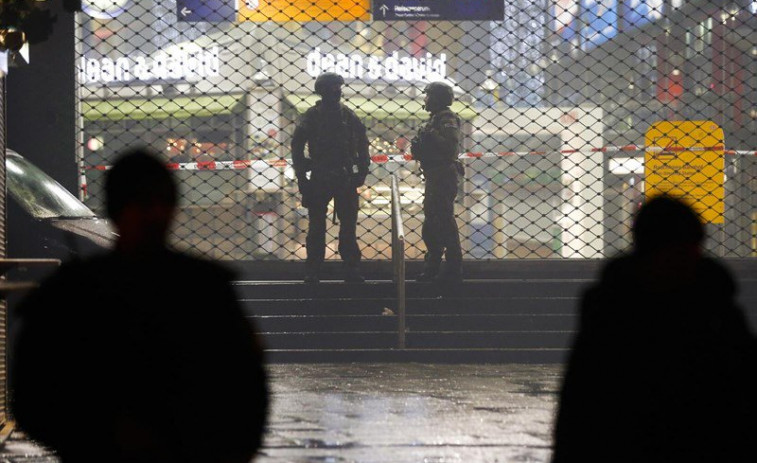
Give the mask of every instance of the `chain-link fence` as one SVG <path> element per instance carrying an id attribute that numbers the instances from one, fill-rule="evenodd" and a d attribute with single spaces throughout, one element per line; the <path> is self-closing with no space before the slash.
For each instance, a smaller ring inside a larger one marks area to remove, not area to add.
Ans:
<path id="1" fill-rule="evenodd" d="M 390 258 L 390 173 L 398 174 L 407 235 L 407 258 L 421 258 L 425 248 L 421 239 L 423 181 L 409 154 L 409 141 L 426 119 L 422 90 L 429 81 L 446 81 L 456 89 L 453 110 L 462 118 L 464 138 L 459 155 L 466 168 L 456 205 L 466 259 L 537 258 L 597 258 L 615 254 L 629 246 L 631 218 L 646 194 L 666 190 L 686 197 L 702 212 L 710 231 L 709 247 L 720 256 L 755 256 L 757 220 L 757 130 L 757 3 L 670 0 L 219 0 L 89 0 L 79 18 L 78 49 L 82 194 L 87 203 L 101 213 L 103 171 L 125 147 L 146 142 L 162 152 L 182 182 L 181 212 L 173 236 L 177 245 L 223 260 L 303 259 L 308 210 L 303 209 L 292 170 L 290 144 L 297 119 L 319 99 L 312 90 L 316 75 L 328 70 L 346 78 L 343 100 L 367 125 L 372 163 L 366 186 L 361 188 L 358 233 L 364 259 Z M 336 257 L 337 227 L 329 226 L 327 258 Z"/>

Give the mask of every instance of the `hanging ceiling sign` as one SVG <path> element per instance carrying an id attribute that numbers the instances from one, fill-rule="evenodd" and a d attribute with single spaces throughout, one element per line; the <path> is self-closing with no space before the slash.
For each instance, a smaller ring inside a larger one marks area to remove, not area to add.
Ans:
<path id="1" fill-rule="evenodd" d="M 373 20 L 378 21 L 406 21 L 410 20 L 465 21 L 504 21 L 504 2 L 489 0 L 373 0 Z"/>
<path id="2" fill-rule="evenodd" d="M 237 15 L 236 0 L 177 0 L 176 4 L 178 21 L 183 22 L 211 22 L 215 23 L 222 22 L 232 22 L 236 20 Z"/>
<path id="3" fill-rule="evenodd" d="M 243 22 L 247 21 L 260 22 L 285 22 L 296 21 L 300 22 L 317 21 L 370 21 L 370 0 L 237 0 L 238 21 Z"/>

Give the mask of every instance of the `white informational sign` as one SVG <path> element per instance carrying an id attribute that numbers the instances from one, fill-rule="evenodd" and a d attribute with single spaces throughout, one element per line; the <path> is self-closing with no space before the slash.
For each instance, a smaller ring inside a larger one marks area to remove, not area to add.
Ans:
<path id="1" fill-rule="evenodd" d="M 8 57 L 9 53 L 7 50 L 5 51 L 0 52 L 0 77 L 5 77 L 8 73 Z"/>
<path id="2" fill-rule="evenodd" d="M 373 14 L 374 20 L 383 21 L 415 21 L 419 20 L 438 21 L 503 21 L 505 14 L 505 2 L 489 0 L 427 0 L 419 2 L 418 0 L 378 0 L 373 2 Z"/>

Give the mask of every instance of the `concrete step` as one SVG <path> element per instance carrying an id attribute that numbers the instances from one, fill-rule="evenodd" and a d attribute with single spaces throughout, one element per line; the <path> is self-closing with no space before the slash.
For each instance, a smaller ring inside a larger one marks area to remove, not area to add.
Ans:
<path id="1" fill-rule="evenodd" d="M 464 261 L 463 268 L 465 277 L 469 279 L 510 278 L 562 278 L 567 277 L 594 278 L 604 262 L 599 259 L 504 259 L 505 260 L 473 261 Z M 239 260 L 230 263 L 240 280 L 280 280 L 301 281 L 305 273 L 305 263 L 301 261 L 243 261 Z M 374 280 L 391 280 L 393 273 L 391 261 L 364 261 L 361 265 L 361 270 L 366 278 Z M 326 261 L 321 268 L 321 279 L 341 279 L 343 275 L 343 267 L 340 261 Z M 422 271 L 423 261 L 409 259 L 406 263 L 406 274 L 409 280 Z"/>
<path id="2" fill-rule="evenodd" d="M 355 362 L 374 363 L 388 363 L 392 362 L 413 363 L 503 363 L 564 364 L 570 351 L 566 349 L 464 349 L 392 349 L 306 349 L 302 350 L 292 349 L 283 350 L 271 349 L 266 351 L 266 361 L 270 363 L 351 363 Z"/>
<path id="3" fill-rule="evenodd" d="M 265 281 L 241 280 L 235 284 L 245 315 L 255 322 L 263 336 L 268 362 L 422 362 L 446 363 L 481 362 L 557 363 L 566 361 L 578 322 L 577 311 L 582 292 L 593 282 L 600 265 L 598 261 L 569 262 L 563 261 L 518 262 L 500 263 L 481 262 L 467 268 L 465 282 L 455 286 L 407 282 L 406 349 L 398 350 L 396 287 L 390 280 L 391 267 L 382 262 L 372 266 L 366 275 L 374 279 L 364 284 L 346 284 L 337 280 L 308 285 L 286 278 L 304 269 L 277 263 L 286 271 L 265 273 Z M 757 274 L 754 261 L 737 261 L 733 267 L 740 286 L 739 300 L 753 326 L 757 327 Z M 339 278 L 340 267 L 330 265 L 332 278 Z M 248 269 L 248 276 L 255 274 L 256 265 Z M 396 315 L 381 315 L 390 310 Z"/>
<path id="4" fill-rule="evenodd" d="M 417 315 L 411 314 L 406 317 L 407 328 L 413 331 L 440 331 L 444 332 L 467 331 L 571 331 L 575 328 L 576 317 L 569 314 L 488 314 L 479 315 L 459 314 L 429 314 Z M 306 333 L 335 332 L 339 333 L 373 331 L 379 332 L 392 331 L 396 332 L 398 320 L 396 316 L 378 315 L 279 315 L 267 316 L 250 317 L 256 324 L 260 331 L 268 334 L 277 333 L 306 332 Z"/>
<path id="5" fill-rule="evenodd" d="M 353 360 L 377 358 L 376 351 L 398 358 L 440 359 L 440 352 L 470 352 L 473 356 L 456 355 L 451 358 L 487 358 L 498 359 L 521 358 L 529 351 L 548 349 L 553 358 L 561 358 L 562 352 L 568 348 L 576 322 L 574 314 L 577 295 L 589 281 L 577 278 L 567 279 L 540 278 L 536 279 L 493 279 L 467 280 L 457 285 L 448 285 L 408 282 L 406 312 L 406 347 L 416 350 L 415 357 L 387 353 L 398 346 L 396 285 L 389 281 L 370 281 L 363 284 L 347 284 L 336 281 L 326 281 L 314 286 L 292 281 L 237 281 L 235 287 L 246 315 L 257 325 L 272 361 L 309 361 L 320 357 L 324 361 L 335 361 L 331 355 Z"/>
<path id="6" fill-rule="evenodd" d="M 415 298 L 406 300 L 406 309 L 408 314 L 422 315 L 467 314 L 471 315 L 500 314 L 560 314 L 571 315 L 575 313 L 579 297 L 554 297 L 550 296 L 536 297 L 474 297 L 464 298 L 438 297 Z M 305 315 L 379 315 L 387 308 L 396 312 L 397 300 L 393 297 L 384 298 L 362 298 L 358 299 L 346 298 L 322 300 L 296 299 L 240 299 L 243 309 L 248 316 Z"/>
<path id="7" fill-rule="evenodd" d="M 573 332 L 563 331 L 545 331 L 523 332 L 503 331 L 455 332 L 429 331 L 419 332 L 410 330 L 406 335 L 406 346 L 412 348 L 441 349 L 498 348 L 525 349 L 554 348 L 561 349 L 569 347 L 573 336 Z M 262 333 L 265 349 L 354 349 L 392 349 L 398 346 L 397 332 L 382 331 L 336 332 L 310 332 Z"/>
<path id="8" fill-rule="evenodd" d="M 397 332 L 397 318 L 391 316 L 369 315 L 295 315 L 293 316 L 268 316 L 252 317 L 255 321 L 259 330 L 267 334 L 299 332 L 312 333 L 324 332 L 337 333 L 374 331 L 375 332 Z"/>
<path id="9" fill-rule="evenodd" d="M 462 299 L 486 297 L 490 298 L 505 297 L 533 297 L 537 298 L 552 297 L 576 297 L 592 280 L 577 279 L 490 279 L 488 280 L 466 280 L 458 284 L 450 285 L 408 282 L 406 286 L 406 298 L 411 299 L 450 298 Z M 371 281 L 361 284 L 350 284 L 330 281 L 317 284 L 306 284 L 298 282 L 270 281 L 235 281 L 234 286 L 241 301 L 270 299 L 281 300 L 370 299 L 386 299 L 396 297 L 396 287 L 391 281 Z"/>

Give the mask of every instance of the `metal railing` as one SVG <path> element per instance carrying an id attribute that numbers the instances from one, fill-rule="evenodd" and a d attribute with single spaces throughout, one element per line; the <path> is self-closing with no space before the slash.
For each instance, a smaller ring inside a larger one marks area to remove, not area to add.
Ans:
<path id="1" fill-rule="evenodd" d="M 398 349 L 405 349 L 406 320 L 405 317 L 406 302 L 405 285 L 405 234 L 401 208 L 400 197 L 397 176 L 393 174 L 391 178 L 392 247 L 391 247 L 393 270 L 393 280 L 396 285 L 397 301 L 398 331 Z"/>

